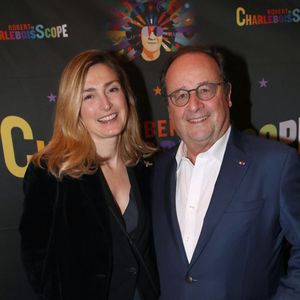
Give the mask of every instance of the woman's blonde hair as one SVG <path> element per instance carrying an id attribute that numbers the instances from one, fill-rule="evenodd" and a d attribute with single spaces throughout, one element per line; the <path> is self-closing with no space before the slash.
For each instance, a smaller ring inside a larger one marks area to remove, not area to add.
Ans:
<path id="1" fill-rule="evenodd" d="M 60 179 L 66 175 L 72 177 L 77 178 L 84 174 L 93 174 L 97 169 L 106 159 L 97 155 L 95 145 L 83 123 L 80 118 L 80 111 L 82 100 L 82 93 L 85 81 L 86 75 L 90 67 L 98 63 L 104 64 L 112 69 L 116 74 L 119 80 L 125 95 L 128 106 L 128 117 L 125 128 L 120 136 L 118 144 L 118 152 L 121 158 L 127 166 L 131 166 L 136 165 L 143 156 L 151 155 L 156 149 L 146 144 L 142 139 L 140 132 L 140 126 L 136 108 L 135 99 L 127 76 L 118 59 L 112 53 L 95 49 L 91 49 L 83 52 L 74 57 L 67 65 L 64 69 L 60 81 L 55 116 L 53 134 L 51 139 L 47 146 L 33 156 L 32 160 L 35 165 L 42 167 L 46 164 L 49 172 L 56 177 Z"/>

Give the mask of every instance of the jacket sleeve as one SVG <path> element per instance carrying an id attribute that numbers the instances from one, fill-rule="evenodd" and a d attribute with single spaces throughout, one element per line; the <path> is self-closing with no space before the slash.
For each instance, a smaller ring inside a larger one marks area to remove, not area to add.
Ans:
<path id="1" fill-rule="evenodd" d="M 21 258 L 27 274 L 29 282 L 36 293 L 40 294 L 42 287 L 41 288 L 44 265 L 47 254 L 48 243 L 51 232 L 52 221 L 53 217 L 53 207 L 55 202 L 57 181 L 50 175 L 48 173 L 46 169 L 39 168 L 30 163 L 25 175 L 23 183 L 24 198 L 23 211 L 19 227 L 21 238 Z"/>
<path id="2" fill-rule="evenodd" d="M 285 237 L 291 246 L 290 255 L 287 268 L 287 274 L 281 279 L 279 287 L 275 296 L 273 299 L 277 300 L 281 299 L 292 300 L 300 299 L 300 157 L 292 148 L 287 158 L 281 176 L 282 179 L 280 185 L 280 221 Z"/>

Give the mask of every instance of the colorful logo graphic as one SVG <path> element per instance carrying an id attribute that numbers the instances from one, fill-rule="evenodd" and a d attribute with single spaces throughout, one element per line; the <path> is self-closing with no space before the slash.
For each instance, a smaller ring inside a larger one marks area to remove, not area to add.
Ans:
<path id="1" fill-rule="evenodd" d="M 67 38 L 68 36 L 67 28 L 67 24 L 58 25 L 47 27 L 42 24 L 33 25 L 29 24 L 9 24 L 7 30 L 0 30 L 0 41 L 19 40 L 52 39 Z"/>
<path id="2" fill-rule="evenodd" d="M 174 0 L 164 0 L 142 1 L 135 0 L 129 1 L 123 0 L 120 4 L 120 8 L 112 8 L 112 20 L 109 25 L 107 33 L 113 44 L 114 50 L 127 55 L 131 61 L 139 56 L 146 61 L 153 61 L 159 58 L 162 51 L 170 52 L 175 51 L 182 45 L 192 44 L 196 37 L 195 18 L 192 16 L 190 4 L 186 1 Z"/>
<path id="3" fill-rule="evenodd" d="M 300 22 L 300 9 L 298 8 L 291 9 L 285 8 L 277 8 L 267 9 L 264 13 L 258 14 L 252 14 L 246 11 L 245 7 L 238 7 L 236 10 L 236 22 L 238 26 L 242 26 L 265 25 L 273 24 L 292 23 L 296 23 Z"/>

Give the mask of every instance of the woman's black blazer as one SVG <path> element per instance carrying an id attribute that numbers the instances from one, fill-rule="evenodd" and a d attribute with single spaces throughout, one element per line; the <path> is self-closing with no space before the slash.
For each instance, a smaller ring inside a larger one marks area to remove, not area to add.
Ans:
<path id="1" fill-rule="evenodd" d="M 24 207 L 20 225 L 22 259 L 31 285 L 41 299 L 62 300 L 91 300 L 108 299 L 112 266 L 112 241 L 110 224 L 111 211 L 105 200 L 104 177 L 100 169 L 94 175 L 84 175 L 78 179 L 65 177 L 59 182 L 44 169 L 36 167 L 31 163 L 26 172 L 24 179 Z M 148 202 L 150 195 L 149 189 L 151 166 L 148 162 L 143 161 L 133 168 L 128 168 L 128 172 L 132 172 L 139 188 L 141 195 L 141 201 L 137 204 L 139 212 L 139 229 L 133 247 L 137 254 L 143 261 L 140 261 L 140 268 L 144 268 L 137 283 L 140 291 L 146 300 L 153 300 L 158 298 L 158 290 L 155 264 L 153 263 L 152 238 Z"/>

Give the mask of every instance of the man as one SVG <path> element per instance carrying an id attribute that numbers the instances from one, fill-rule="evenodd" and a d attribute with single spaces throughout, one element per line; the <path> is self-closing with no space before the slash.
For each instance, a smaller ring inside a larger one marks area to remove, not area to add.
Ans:
<path id="1" fill-rule="evenodd" d="M 161 300 L 247 300 L 278 299 L 293 300 L 300 299 L 300 164 L 299 157 L 295 149 L 277 142 L 243 134 L 236 130 L 230 123 L 231 86 L 225 73 L 221 55 L 211 50 L 198 47 L 187 47 L 179 50 L 170 60 L 162 74 L 162 84 L 167 95 L 169 116 L 181 141 L 178 146 L 160 155 L 155 164 L 153 203 L 153 218 L 154 234 L 161 288 Z M 285 264 L 287 241 L 291 247 L 288 265 Z"/>

